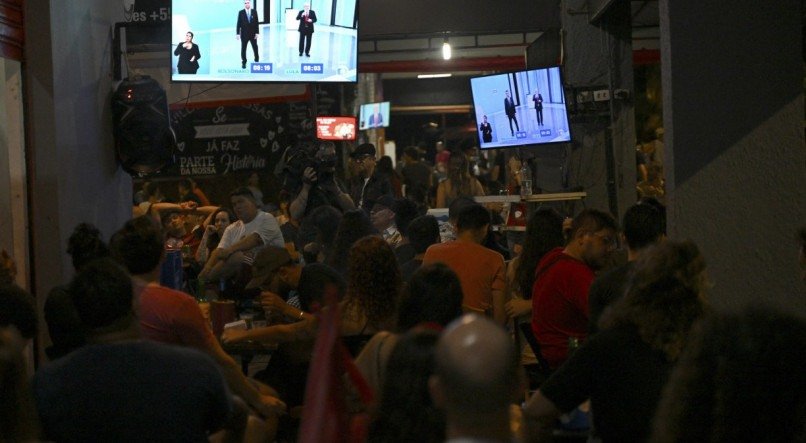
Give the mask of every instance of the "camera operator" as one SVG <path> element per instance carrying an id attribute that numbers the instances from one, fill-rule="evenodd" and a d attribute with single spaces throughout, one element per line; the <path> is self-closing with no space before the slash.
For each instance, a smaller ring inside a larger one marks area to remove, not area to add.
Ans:
<path id="1" fill-rule="evenodd" d="M 306 161 L 302 173 L 302 185 L 296 196 L 289 205 L 289 215 L 296 220 L 300 220 L 318 206 L 331 205 L 344 212 L 356 208 L 351 198 L 337 182 L 335 177 L 336 155 L 335 145 L 331 142 L 323 142 L 319 146 L 313 158 Z"/>

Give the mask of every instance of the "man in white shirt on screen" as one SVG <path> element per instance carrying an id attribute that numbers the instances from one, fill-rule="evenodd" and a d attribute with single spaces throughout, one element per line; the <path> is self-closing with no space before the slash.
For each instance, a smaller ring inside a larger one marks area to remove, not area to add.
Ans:
<path id="1" fill-rule="evenodd" d="M 232 277 L 240 271 L 243 265 L 250 265 L 259 251 L 265 246 L 270 245 L 284 247 L 284 240 L 278 223 L 274 216 L 259 209 L 252 193 L 249 188 L 241 187 L 232 192 L 230 196 L 233 210 L 238 220 L 227 227 L 216 250 L 214 250 L 198 277 L 208 281 Z"/>

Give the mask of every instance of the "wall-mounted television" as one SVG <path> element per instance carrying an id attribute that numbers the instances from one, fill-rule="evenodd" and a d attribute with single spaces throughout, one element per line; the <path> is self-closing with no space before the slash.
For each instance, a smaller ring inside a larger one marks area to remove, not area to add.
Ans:
<path id="1" fill-rule="evenodd" d="M 547 68 L 499 74 L 470 78 L 476 123 L 476 127 L 481 149 L 490 149 L 529 145 L 569 142 L 571 138 L 560 67 Z"/>
<path id="2" fill-rule="evenodd" d="M 388 127 L 389 125 L 390 102 L 383 102 L 364 104 L 360 106 L 359 119 L 359 129 L 361 130 L 382 127 Z"/>
<path id="3" fill-rule="evenodd" d="M 356 117 L 334 116 L 318 116 L 316 119 L 316 129 L 317 139 L 322 140 L 347 140 L 352 141 L 356 139 Z"/>
<path id="4" fill-rule="evenodd" d="M 257 0 L 171 0 L 171 51 L 172 80 L 187 82 L 355 82 L 357 78 L 357 34 L 356 0 L 261 1 Z M 269 10 L 262 10 L 264 3 Z"/>

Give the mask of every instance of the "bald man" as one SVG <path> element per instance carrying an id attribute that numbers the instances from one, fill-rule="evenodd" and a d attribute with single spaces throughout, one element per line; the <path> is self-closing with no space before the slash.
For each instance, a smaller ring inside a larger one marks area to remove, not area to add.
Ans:
<path id="1" fill-rule="evenodd" d="M 445 411 L 447 422 L 446 436 L 449 442 L 460 439 L 509 442 L 513 438 L 509 425 L 509 405 L 518 399 L 523 389 L 523 381 L 512 341 L 503 328 L 490 320 L 474 314 L 468 314 L 450 324 L 437 344 L 435 374 L 429 379 L 429 390 L 436 406 Z"/>

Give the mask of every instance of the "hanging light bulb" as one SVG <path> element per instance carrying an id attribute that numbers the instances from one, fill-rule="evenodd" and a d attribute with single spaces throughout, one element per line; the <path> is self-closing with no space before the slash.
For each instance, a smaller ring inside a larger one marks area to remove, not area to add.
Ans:
<path id="1" fill-rule="evenodd" d="M 446 37 L 443 43 L 442 47 L 442 51 L 443 59 L 446 60 L 450 60 L 452 55 L 452 49 L 447 37 Z"/>

